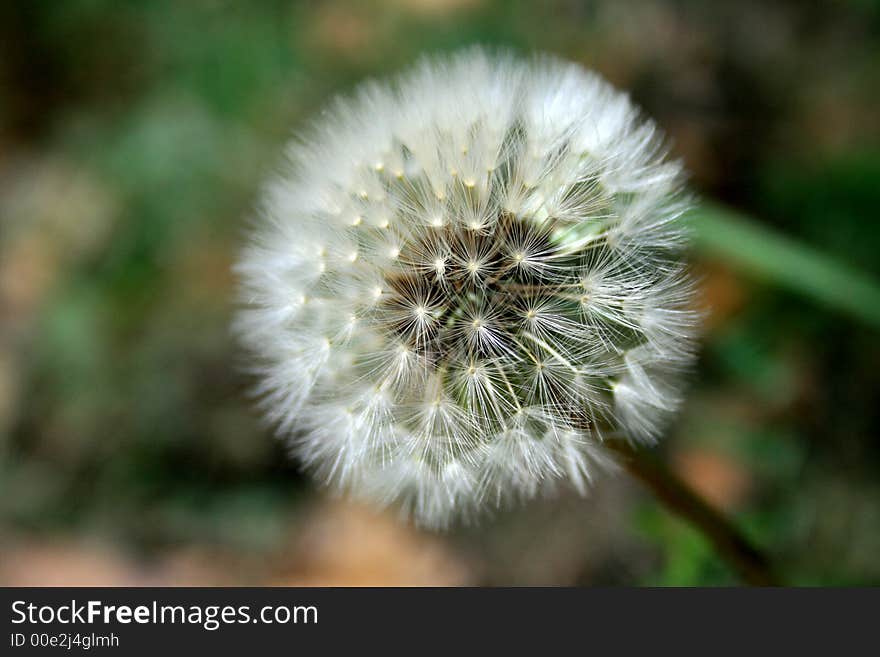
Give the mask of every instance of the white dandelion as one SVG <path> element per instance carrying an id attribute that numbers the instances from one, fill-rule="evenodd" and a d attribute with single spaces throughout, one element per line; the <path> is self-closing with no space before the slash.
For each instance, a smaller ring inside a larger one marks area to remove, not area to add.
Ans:
<path id="1" fill-rule="evenodd" d="M 598 468 L 613 461 L 603 443 L 610 435 L 645 443 L 654 441 L 680 402 L 681 372 L 693 361 L 695 314 L 692 308 L 693 285 L 680 256 L 687 239 L 677 220 L 688 207 L 679 163 L 667 160 L 662 134 L 627 99 L 595 74 L 548 56 L 525 60 L 469 50 L 448 58 L 422 60 L 414 69 L 387 83 L 369 83 L 332 105 L 307 136 L 288 147 L 289 168 L 266 186 L 253 236 L 237 267 L 245 300 L 236 328 L 252 356 L 266 413 L 290 443 L 293 454 L 330 485 L 383 504 L 396 504 L 422 524 L 436 527 L 517 498 L 529 498 L 566 482 L 583 492 Z"/>

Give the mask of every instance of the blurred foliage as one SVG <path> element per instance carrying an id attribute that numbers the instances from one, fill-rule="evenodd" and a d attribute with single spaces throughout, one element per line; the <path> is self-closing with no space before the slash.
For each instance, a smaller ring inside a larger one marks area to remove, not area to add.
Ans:
<path id="1" fill-rule="evenodd" d="M 760 230 L 779 230 L 787 243 L 842 264 L 857 277 L 880 275 L 880 114 L 880 3 L 868 0 L 811 2 L 575 1 L 405 0 L 283 2 L 63 0 L 2 3 L 0 13 L 0 549 L 88 537 L 148 560 L 181 546 L 283 560 L 291 536 L 310 535 L 316 495 L 252 411 L 238 351 L 228 333 L 235 284 L 229 270 L 261 180 L 277 164 L 291 129 L 359 79 L 402 68 L 420 54 L 477 42 L 521 50 L 546 49 L 594 68 L 631 94 L 665 128 L 693 174 L 693 188 L 763 222 L 751 239 L 727 235 L 724 248 L 696 252 L 710 312 L 702 357 L 685 412 L 662 449 L 692 483 L 732 514 L 775 556 L 789 581 L 804 584 L 879 584 L 880 548 L 880 349 L 876 328 L 794 293 L 740 264 L 761 249 L 763 259 L 776 257 Z M 735 581 L 701 537 L 627 482 L 603 480 L 592 499 L 540 503 L 446 537 L 397 540 L 386 526 L 379 546 L 436 543 L 467 567 L 443 582 L 725 584 Z M 819 269 L 823 291 L 876 318 L 870 297 Z M 220 569 L 251 573 L 237 558 L 225 557 L 200 581 L 229 581 Z M 335 533 L 356 552 L 375 523 L 357 523 L 358 531 Z"/>
<path id="2" fill-rule="evenodd" d="M 708 257 L 714 257 L 728 262 L 740 270 L 764 279 L 776 285 L 796 291 L 817 302 L 825 304 L 836 310 L 848 313 L 852 318 L 880 328 L 880 283 L 872 277 L 852 267 L 845 262 L 772 231 L 729 209 L 704 201 L 683 218 L 693 236 L 696 251 Z"/>

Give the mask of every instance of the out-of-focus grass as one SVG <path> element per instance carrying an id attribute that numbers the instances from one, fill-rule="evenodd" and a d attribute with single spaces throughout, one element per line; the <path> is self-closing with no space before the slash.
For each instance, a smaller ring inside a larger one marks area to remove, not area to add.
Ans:
<path id="1" fill-rule="evenodd" d="M 684 413 L 661 448 L 682 474 L 706 490 L 777 558 L 790 582 L 811 583 L 880 583 L 880 408 L 880 355 L 876 328 L 857 320 L 880 313 L 868 276 L 880 276 L 880 166 L 877 65 L 880 60 L 880 14 L 871 3 L 723 3 L 511 2 L 471 0 L 372 0 L 363 3 L 206 2 L 67 0 L 51 3 L 5 3 L 0 10 L 0 525 L 1 540 L 43 543 L 96 537 L 149 562 L 189 545 L 200 555 L 223 551 L 222 565 L 285 558 L 292 535 L 325 537 L 304 547 L 328 545 L 326 535 L 351 536 L 334 522 L 310 520 L 314 494 L 251 409 L 238 351 L 228 332 L 235 287 L 229 270 L 261 180 L 277 163 L 290 132 L 329 98 L 362 78 L 401 68 L 421 53 L 475 43 L 551 51 L 595 68 L 631 94 L 672 135 L 674 152 L 692 169 L 695 190 L 755 219 L 759 226 L 704 220 L 697 259 L 710 312 L 703 351 Z M 540 503 L 435 541 L 471 574 L 449 582 L 727 584 L 734 580 L 701 538 L 623 480 L 601 480 L 592 500 Z M 338 517 L 320 505 L 318 517 Z"/>
<path id="2" fill-rule="evenodd" d="M 811 300 L 846 313 L 855 320 L 880 328 L 880 284 L 869 275 L 849 264 L 768 228 L 741 214 L 713 203 L 705 203 L 687 216 L 687 220 L 692 229 L 696 249 L 708 257 L 722 259 L 744 273 L 756 276 L 772 284 L 801 293 Z"/>

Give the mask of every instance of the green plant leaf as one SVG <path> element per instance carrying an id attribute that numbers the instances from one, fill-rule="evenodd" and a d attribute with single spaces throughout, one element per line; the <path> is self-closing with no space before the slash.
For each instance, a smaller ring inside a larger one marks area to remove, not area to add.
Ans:
<path id="1" fill-rule="evenodd" d="M 713 203 L 705 203 L 685 216 L 693 235 L 696 249 L 700 253 L 720 259 L 753 276 L 801 294 L 876 327 L 880 327 L 880 283 L 868 275 L 809 246 L 800 243 L 735 211 Z"/>

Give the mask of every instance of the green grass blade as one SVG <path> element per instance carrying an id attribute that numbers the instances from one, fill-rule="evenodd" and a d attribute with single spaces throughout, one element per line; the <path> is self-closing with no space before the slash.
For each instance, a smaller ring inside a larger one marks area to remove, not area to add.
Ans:
<path id="1" fill-rule="evenodd" d="M 707 203 L 687 214 L 687 221 L 692 230 L 696 248 L 699 253 L 718 258 L 755 277 L 802 294 L 869 324 L 880 328 L 880 283 L 872 277 L 817 250 L 778 233 L 734 211 L 715 204 Z"/>

